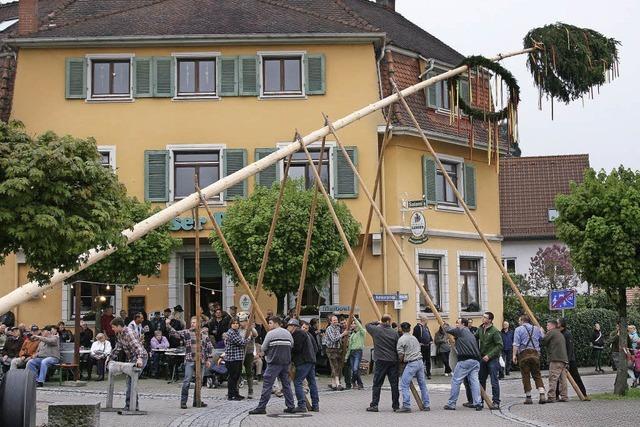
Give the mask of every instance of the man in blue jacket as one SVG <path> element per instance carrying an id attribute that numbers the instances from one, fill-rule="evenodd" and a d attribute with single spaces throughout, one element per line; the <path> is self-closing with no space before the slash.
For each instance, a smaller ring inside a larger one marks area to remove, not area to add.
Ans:
<path id="1" fill-rule="evenodd" d="M 512 360 L 512 349 L 513 345 L 514 333 L 510 328 L 510 323 L 504 320 L 503 325 L 501 332 L 503 343 L 503 347 L 502 356 L 505 364 L 505 368 L 501 369 L 500 375 L 500 379 L 503 379 L 505 375 L 509 377 L 510 373 Z"/>

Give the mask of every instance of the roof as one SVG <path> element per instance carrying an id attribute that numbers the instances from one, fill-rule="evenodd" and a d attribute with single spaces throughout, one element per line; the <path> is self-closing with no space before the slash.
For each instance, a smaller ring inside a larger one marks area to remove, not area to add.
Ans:
<path id="1" fill-rule="evenodd" d="M 545 156 L 533 157 L 512 157 L 501 160 L 499 180 L 500 190 L 500 208 L 501 232 L 505 240 L 510 240 L 545 238 L 555 238 L 555 228 L 548 218 L 548 209 L 555 209 L 555 197 L 560 194 L 568 194 L 571 182 L 582 183 L 585 170 L 589 168 L 589 159 L 588 154 Z"/>
<path id="2" fill-rule="evenodd" d="M 65 5 L 70 0 L 39 0 L 39 17 L 43 22 L 51 12 Z M 0 4 L 0 22 L 12 20 L 18 18 L 18 0 L 8 3 Z M 0 32 L 0 34 L 9 34 L 13 33 L 17 30 L 17 26 L 12 26 Z"/>
<path id="3" fill-rule="evenodd" d="M 197 36 L 292 34 L 300 35 L 363 34 L 374 34 L 392 44 L 447 63 L 457 64 L 463 56 L 438 39 L 397 13 L 368 0 L 99 0 L 40 0 L 41 8 L 42 23 L 40 31 L 29 35 L 28 39 L 59 39 L 112 37 Z M 15 4 L 7 6 L 17 10 Z"/>

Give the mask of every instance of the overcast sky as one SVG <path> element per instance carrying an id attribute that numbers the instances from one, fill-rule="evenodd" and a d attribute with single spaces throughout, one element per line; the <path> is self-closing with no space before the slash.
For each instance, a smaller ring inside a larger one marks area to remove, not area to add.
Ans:
<path id="1" fill-rule="evenodd" d="M 640 0 L 615 0 L 607 2 L 591 0 L 539 0 L 535 2 L 522 0 L 442 1 L 396 0 L 396 9 L 407 18 L 465 55 L 478 54 L 492 57 L 495 53 L 514 51 L 522 48 L 522 39 L 530 29 L 558 21 L 593 29 L 622 42 L 619 52 L 621 77 L 602 87 L 593 100 L 585 100 L 585 106 L 579 101 L 567 106 L 554 102 L 554 118 L 552 122 L 549 102 L 543 102 L 543 111 L 538 110 L 537 92 L 523 56 L 503 60 L 503 65 L 515 74 L 520 86 L 522 100 L 519 109 L 521 147 L 524 155 L 542 155 L 588 153 L 592 167 L 611 169 L 621 164 L 636 170 L 640 170 L 640 151 L 638 133 L 640 129 L 640 81 L 638 77 L 640 64 Z"/>

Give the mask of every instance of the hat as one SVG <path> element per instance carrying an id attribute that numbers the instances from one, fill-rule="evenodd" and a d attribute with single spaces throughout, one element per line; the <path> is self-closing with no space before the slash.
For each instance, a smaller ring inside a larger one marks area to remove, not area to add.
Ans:
<path id="1" fill-rule="evenodd" d="M 249 314 L 245 312 L 242 312 L 238 313 L 238 319 L 240 322 L 247 321 L 249 317 Z"/>
<path id="2" fill-rule="evenodd" d="M 11 331 L 18 330 L 19 330 L 21 329 L 17 326 L 12 326 L 14 327 L 10 328 Z"/>
<path id="3" fill-rule="evenodd" d="M 296 319 L 290 319 L 288 323 L 288 326 L 294 326 L 298 327 L 300 326 L 300 322 Z"/>
<path id="4" fill-rule="evenodd" d="M 30 329 L 32 330 L 30 331 L 36 331 L 41 329 L 35 324 L 32 324 Z"/>
<path id="5" fill-rule="evenodd" d="M 184 311 L 181 305 L 177 305 L 174 307 L 174 311 L 178 312 L 182 312 Z"/>
<path id="6" fill-rule="evenodd" d="M 165 313 L 168 312 L 170 313 L 171 312 L 171 308 L 167 308 L 166 309 L 165 308 L 163 312 Z"/>

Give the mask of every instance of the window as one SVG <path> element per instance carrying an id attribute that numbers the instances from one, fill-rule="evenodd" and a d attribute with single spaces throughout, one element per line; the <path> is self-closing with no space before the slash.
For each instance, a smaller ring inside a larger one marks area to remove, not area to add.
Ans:
<path id="1" fill-rule="evenodd" d="M 264 95 L 303 95 L 302 72 L 302 55 L 291 55 L 289 56 L 262 56 L 262 86 Z"/>
<path id="2" fill-rule="evenodd" d="M 201 96 L 216 96 L 216 62 L 215 58 L 179 58 L 177 61 L 177 68 L 178 82 L 177 95 L 186 97 Z"/>
<path id="3" fill-rule="evenodd" d="M 317 312 L 317 307 L 324 305 L 329 305 L 333 304 L 332 298 L 333 290 L 333 283 L 331 275 L 329 278 L 319 291 L 313 286 L 309 286 L 305 285 L 302 296 L 302 301 L 301 303 L 302 307 L 308 306 L 315 307 L 315 312 Z"/>
<path id="4" fill-rule="evenodd" d="M 460 282 L 461 286 L 460 295 L 460 301 L 461 311 L 470 312 L 477 312 L 481 311 L 479 296 L 479 272 L 478 268 L 479 264 L 479 259 L 474 259 L 460 258 Z"/>
<path id="5" fill-rule="evenodd" d="M 304 179 L 305 184 L 305 188 L 310 189 L 315 183 L 315 175 L 311 168 L 304 151 L 300 151 L 293 154 L 289 171 L 289 179 Z M 330 192 L 330 173 L 329 169 L 330 161 L 330 148 L 325 148 L 322 158 L 322 166 L 320 174 L 322 182 L 327 192 Z M 313 167 L 317 169 L 320 159 L 320 148 L 307 148 L 313 160 Z"/>
<path id="6" fill-rule="evenodd" d="M 447 80 L 444 80 L 427 87 L 427 102 L 429 107 L 449 110 L 449 88 Z M 459 89 L 459 96 L 468 103 L 469 101 L 469 85 L 468 80 L 460 77 L 458 91 Z M 425 76 L 429 78 L 435 77 L 445 71 L 431 71 Z"/>
<path id="7" fill-rule="evenodd" d="M 558 210 L 556 209 L 548 209 L 548 221 L 551 222 L 555 221 L 555 219 L 557 219 L 559 215 Z"/>
<path id="8" fill-rule="evenodd" d="M 96 313 L 110 305 L 115 306 L 115 285 L 103 285 L 88 283 L 76 283 L 68 287 L 69 291 L 69 299 L 70 305 L 69 320 L 75 319 L 75 298 L 76 286 L 81 286 L 80 312 L 83 320 L 95 320 Z"/>
<path id="9" fill-rule="evenodd" d="M 174 200 L 181 199 L 190 195 L 195 192 L 194 175 L 197 174 L 200 188 L 204 188 L 220 179 L 220 150 L 205 150 L 197 151 L 193 151 L 173 151 Z M 218 195 L 211 199 L 220 201 L 220 196 Z"/>
<path id="10" fill-rule="evenodd" d="M 115 172 L 116 166 L 116 146 L 98 146 L 98 151 L 100 158 L 100 162 L 103 167 L 113 169 Z"/>
<path id="11" fill-rule="evenodd" d="M 458 205 L 458 200 L 451 186 L 447 183 L 444 175 L 440 169 L 438 168 L 436 172 L 436 197 L 438 203 L 453 205 Z M 449 175 L 457 190 L 459 187 L 459 164 L 457 163 L 443 161 L 442 163 L 446 171 Z"/>
<path id="12" fill-rule="evenodd" d="M 131 59 L 91 59 L 91 97 L 96 99 L 131 98 L 131 80 L 130 75 Z"/>
<path id="13" fill-rule="evenodd" d="M 515 274 L 516 272 L 516 258 L 504 258 L 502 259 L 503 265 L 509 274 L 510 273 Z"/>
<path id="14" fill-rule="evenodd" d="M 441 311 L 441 278 L 440 269 L 441 259 L 439 258 L 425 257 L 419 257 L 419 274 L 422 279 L 423 284 L 428 294 L 438 311 Z M 420 294 L 419 303 L 421 312 L 432 312 L 421 292 Z"/>

